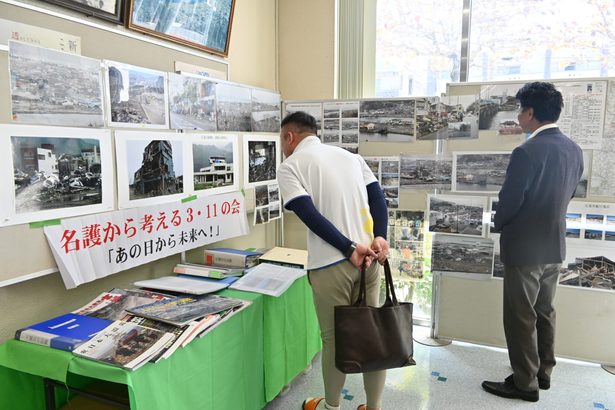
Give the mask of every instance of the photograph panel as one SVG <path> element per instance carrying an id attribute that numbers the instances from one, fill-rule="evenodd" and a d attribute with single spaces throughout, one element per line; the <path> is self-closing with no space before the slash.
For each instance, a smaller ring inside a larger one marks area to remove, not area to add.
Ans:
<path id="1" fill-rule="evenodd" d="M 217 131 L 251 131 L 251 92 L 250 88 L 242 86 L 225 83 L 216 83 Z"/>
<path id="2" fill-rule="evenodd" d="M 251 91 L 251 96 L 252 100 L 251 105 L 251 130 L 254 132 L 280 132 L 281 110 L 281 98 L 279 93 L 252 88 Z"/>
<path id="3" fill-rule="evenodd" d="M 108 122 L 110 126 L 153 128 L 169 128 L 168 103 L 167 73 L 146 68 L 106 60 L 107 99 L 108 113 Z"/>
<path id="4" fill-rule="evenodd" d="M 110 130 L 104 130 L 72 128 L 2 125 L 0 129 L 0 142 L 3 146 L 1 161 L 5 175 L 13 174 L 13 178 L 2 178 L 0 193 L 5 199 L 0 207 L 0 225 L 9 225 L 47 219 L 68 217 L 113 210 L 113 163 Z"/>
<path id="5" fill-rule="evenodd" d="M 216 83 L 201 77 L 169 73 L 169 101 L 170 123 L 172 129 L 189 129 L 211 131 L 216 131 L 216 113 L 215 90 Z"/>
<path id="6" fill-rule="evenodd" d="M 235 191 L 239 189 L 239 154 L 238 139 L 236 135 L 207 135 L 195 134 L 190 136 L 192 143 L 192 178 L 185 177 L 187 192 L 194 192 L 198 194 L 211 195 L 227 192 Z M 190 179 L 193 183 L 192 189 L 189 185 Z"/>
<path id="7" fill-rule="evenodd" d="M 9 58 L 11 105 L 12 117 L 15 122 L 31 124 L 41 124 L 96 128 L 104 126 L 102 87 L 101 61 L 72 54 L 9 40 Z"/>
<path id="8" fill-rule="evenodd" d="M 453 180 L 452 191 L 462 192 L 498 193 L 503 185 L 506 175 L 506 171 L 511 155 L 509 152 L 453 152 Z"/>
<path id="9" fill-rule="evenodd" d="M 463 277 L 489 279 L 491 276 L 493 264 L 494 247 L 492 239 L 458 235 L 436 234 L 433 239 L 432 248 L 432 271 L 455 273 Z"/>
<path id="10" fill-rule="evenodd" d="M 244 172 L 243 187 L 248 188 L 255 187 L 259 185 L 264 185 L 276 182 L 276 173 L 280 163 L 279 136 L 268 136 L 244 135 L 244 151 L 243 149 Z"/>

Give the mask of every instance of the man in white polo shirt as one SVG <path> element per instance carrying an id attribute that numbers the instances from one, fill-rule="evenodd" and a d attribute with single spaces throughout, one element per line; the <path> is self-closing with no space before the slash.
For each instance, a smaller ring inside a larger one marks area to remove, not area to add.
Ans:
<path id="1" fill-rule="evenodd" d="M 280 135 L 282 149 L 286 158 L 278 170 L 277 177 L 285 208 L 293 211 L 308 228 L 308 276 L 312 289 L 323 342 L 322 369 L 325 388 L 325 397 L 306 399 L 303 404 L 303 410 L 326 409 L 339 409 L 341 394 L 346 376 L 335 368 L 334 305 L 350 305 L 357 297 L 359 290 L 360 266 L 364 258 L 369 266 L 366 271 L 367 303 L 375 307 L 379 301 L 380 273 L 378 263 L 370 263 L 376 259 L 381 263 L 386 259 L 389 247 L 386 237 L 388 213 L 381 187 L 362 157 L 337 147 L 322 144 L 316 133 L 316 120 L 305 112 L 295 112 L 284 118 Z M 364 373 L 364 385 L 368 404 L 359 406 L 360 409 L 380 409 L 386 371 Z"/>

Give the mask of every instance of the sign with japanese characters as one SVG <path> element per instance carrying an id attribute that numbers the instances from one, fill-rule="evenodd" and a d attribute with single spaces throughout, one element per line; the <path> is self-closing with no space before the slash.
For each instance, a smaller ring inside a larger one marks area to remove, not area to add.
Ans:
<path id="1" fill-rule="evenodd" d="M 247 221 L 244 197 L 239 191 L 225 194 L 205 197 L 182 203 L 177 202 L 92 215 L 64 220 L 58 225 L 45 227 L 45 234 L 65 284 L 68 289 L 139 265 L 211 243 L 238 236 L 247 234 L 249 230 Z"/>

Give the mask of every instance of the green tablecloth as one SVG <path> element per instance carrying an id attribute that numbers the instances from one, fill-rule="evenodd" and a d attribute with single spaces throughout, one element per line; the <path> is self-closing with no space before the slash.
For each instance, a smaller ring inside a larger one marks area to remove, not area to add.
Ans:
<path id="1" fill-rule="evenodd" d="M 68 352 L 18 341 L 10 340 L 0 346 L 0 409 L 44 409 L 43 376 L 65 383 L 73 375 L 125 384 L 128 388 L 132 409 L 215 409 L 219 410 L 260 409 L 309 364 L 320 348 L 319 332 L 312 301 L 312 296 L 307 279 L 303 277 L 295 282 L 282 296 L 276 298 L 245 292 L 226 290 L 220 294 L 252 301 L 251 306 L 233 316 L 203 337 L 178 350 L 168 359 L 155 364 L 147 364 L 134 372 L 77 357 Z"/>
<path id="2" fill-rule="evenodd" d="M 316 353 L 321 350 L 320 331 L 313 303 L 312 290 L 305 276 L 298 280 L 280 297 L 276 298 L 268 296 L 264 296 L 264 359 L 265 381 L 265 396 L 267 403 L 276 397 L 283 387 L 291 381 L 310 364 Z"/>

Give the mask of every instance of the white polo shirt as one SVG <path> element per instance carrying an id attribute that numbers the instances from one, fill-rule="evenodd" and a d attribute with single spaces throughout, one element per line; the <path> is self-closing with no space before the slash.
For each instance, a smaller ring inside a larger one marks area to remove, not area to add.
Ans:
<path id="1" fill-rule="evenodd" d="M 373 239 L 373 222 L 369 209 L 366 186 L 377 180 L 361 156 L 349 152 L 338 147 L 322 144 L 317 136 L 309 136 L 300 142 L 291 156 L 284 160 L 277 172 L 277 176 L 280 192 L 286 204 L 301 196 L 310 196 L 317 210 L 337 228 L 344 235 L 355 242 L 370 245 Z M 316 269 L 328 266 L 346 258 L 337 250 L 308 229 L 308 269 Z"/>

